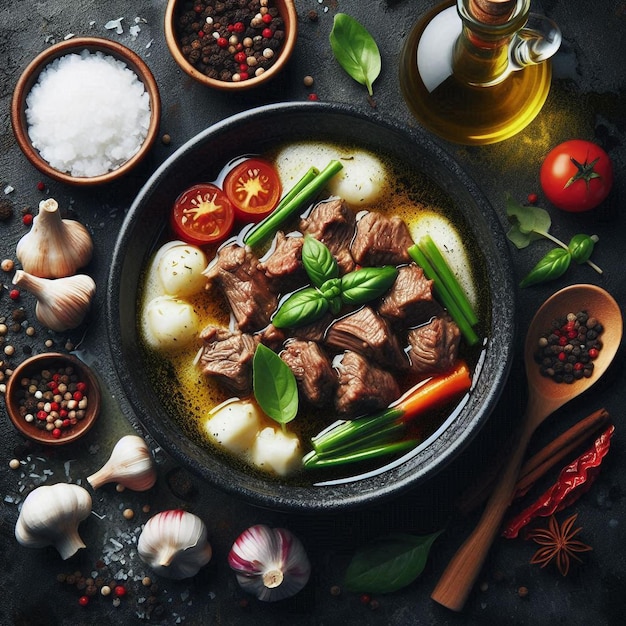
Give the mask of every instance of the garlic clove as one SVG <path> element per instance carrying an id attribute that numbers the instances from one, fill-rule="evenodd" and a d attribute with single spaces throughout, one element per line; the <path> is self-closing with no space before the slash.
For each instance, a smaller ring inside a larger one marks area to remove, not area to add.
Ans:
<path id="1" fill-rule="evenodd" d="M 115 482 L 135 491 L 145 491 L 149 489 L 155 484 L 157 477 L 156 468 L 149 448 L 144 440 L 136 435 L 125 435 L 117 442 L 112 451 L 109 458 L 102 468 L 86 479 L 94 489 L 111 482 Z"/>
<path id="2" fill-rule="evenodd" d="M 96 289 L 95 283 L 91 277 L 83 274 L 53 279 L 40 278 L 23 270 L 16 270 L 12 281 L 14 285 L 24 288 L 35 296 L 37 300 L 35 311 L 38 320 L 45 326 L 53 331 L 60 332 L 76 328 L 81 324 L 87 313 Z"/>
<path id="3" fill-rule="evenodd" d="M 205 565 L 209 562 L 212 556 L 212 549 L 207 539 L 207 530 L 203 521 L 194 514 L 180 510 L 169 510 L 160 513 L 150 518 L 143 528 L 138 541 L 137 548 L 140 558 L 158 574 L 168 578 L 177 579 L 192 577 Z"/>
<path id="4" fill-rule="evenodd" d="M 16 255 L 21 264 L 24 271 L 42 278 L 59 278 L 74 275 L 78 269 L 87 265 L 92 258 L 93 248 L 93 241 L 85 226 L 74 220 L 62 219 L 57 201 L 51 198 L 40 202 L 38 215 L 33 219 L 32 229 L 20 239 L 16 247 Z"/>
<path id="5" fill-rule="evenodd" d="M 85 489 L 77 485 L 60 483 L 54 485 L 38 487 L 28 494 L 22 505 L 15 529 L 15 537 L 20 544 L 26 547 L 38 548 L 53 545 L 65 561 L 85 545 L 78 532 L 78 524 L 90 515 L 92 503 L 91 497 Z"/>
<path id="6" fill-rule="evenodd" d="M 234 543 L 228 555 L 228 561 L 231 568 L 236 574 L 239 585 L 262 601 L 277 601 L 294 595 L 304 588 L 310 577 L 311 567 L 308 557 L 300 540 L 287 529 L 279 528 L 273 529 L 265 525 L 255 525 L 243 532 Z"/>

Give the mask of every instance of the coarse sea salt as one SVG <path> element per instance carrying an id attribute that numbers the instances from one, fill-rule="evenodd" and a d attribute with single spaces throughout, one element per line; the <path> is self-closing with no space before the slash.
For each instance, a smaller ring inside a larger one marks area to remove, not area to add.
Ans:
<path id="1" fill-rule="evenodd" d="M 102 175 L 117 169 L 138 152 L 147 135 L 151 117 L 149 96 L 136 74 L 121 61 L 103 53 L 85 50 L 78 54 L 69 54 L 56 59 L 44 69 L 26 99 L 26 116 L 30 140 L 42 157 L 54 168 L 76 177 L 90 177 Z"/>

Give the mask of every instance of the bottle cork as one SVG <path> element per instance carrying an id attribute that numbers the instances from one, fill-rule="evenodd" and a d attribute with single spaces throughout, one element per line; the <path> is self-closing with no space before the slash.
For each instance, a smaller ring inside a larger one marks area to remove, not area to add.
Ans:
<path id="1" fill-rule="evenodd" d="M 469 11 L 475 19 L 483 23 L 493 25 L 498 25 L 507 22 L 515 9 L 516 5 L 516 0 L 469 0 Z"/>

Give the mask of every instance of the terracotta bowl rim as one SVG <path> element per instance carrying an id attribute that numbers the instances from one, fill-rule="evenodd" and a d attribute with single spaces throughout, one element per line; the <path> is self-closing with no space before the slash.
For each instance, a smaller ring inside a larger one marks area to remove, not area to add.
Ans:
<path id="1" fill-rule="evenodd" d="M 30 357 L 21 362 L 13 371 L 7 382 L 5 397 L 6 411 L 11 421 L 17 430 L 28 439 L 47 446 L 58 446 L 67 444 L 75 441 L 83 436 L 91 429 L 100 413 L 101 403 L 101 391 L 99 382 L 93 370 L 83 361 L 74 355 L 56 352 L 45 352 Z M 68 431 L 66 435 L 56 439 L 52 438 L 49 433 L 41 431 L 26 422 L 18 413 L 15 396 L 19 389 L 20 381 L 28 372 L 36 368 L 40 369 L 48 364 L 55 364 L 53 363 L 71 365 L 80 371 L 80 376 L 87 379 L 89 387 L 88 397 L 89 401 L 87 412 L 83 420 Z"/>
<path id="2" fill-rule="evenodd" d="M 293 0 L 275 0 L 285 23 L 285 38 L 277 60 L 270 68 L 261 75 L 244 81 L 236 82 L 224 81 L 210 78 L 198 70 L 185 59 L 178 44 L 174 24 L 175 14 L 180 0 L 168 0 L 166 8 L 164 26 L 166 43 L 171 54 L 178 66 L 188 75 L 203 85 L 219 90 L 229 92 L 237 92 L 246 91 L 265 84 L 277 75 L 285 67 L 293 52 L 297 40 L 298 30 L 298 21 L 297 12 Z"/>
<path id="3" fill-rule="evenodd" d="M 110 182 L 116 180 L 129 172 L 144 158 L 152 147 L 158 134 L 161 115 L 161 103 L 158 85 L 149 67 L 141 57 L 126 46 L 108 39 L 97 37 L 75 37 L 55 44 L 38 54 L 27 66 L 20 76 L 14 90 L 11 105 L 11 121 L 14 134 L 20 148 L 28 160 L 42 173 L 57 181 L 80 186 L 91 186 Z M 147 135 L 139 151 L 118 168 L 101 175 L 90 177 L 77 177 L 52 167 L 33 146 L 29 137 L 25 111 L 25 101 L 30 91 L 41 73 L 49 63 L 58 58 L 85 49 L 94 52 L 99 51 L 123 61 L 136 75 L 143 84 L 149 96 L 151 113 Z"/>

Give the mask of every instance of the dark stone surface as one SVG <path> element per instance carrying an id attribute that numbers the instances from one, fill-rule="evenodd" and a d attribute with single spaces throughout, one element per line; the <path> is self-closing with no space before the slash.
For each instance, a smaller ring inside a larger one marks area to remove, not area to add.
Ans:
<path id="1" fill-rule="evenodd" d="M 202 89 L 179 70 L 166 49 L 162 25 L 165 2 L 96 2 L 92 0 L 0 3 L 0 183 L 15 190 L 1 197 L 13 203 L 14 217 L 0 224 L 1 258 L 14 258 L 15 244 L 26 231 L 19 211 L 49 196 L 88 226 L 95 239 L 95 258 L 87 270 L 100 286 L 89 322 L 79 333 L 56 335 L 40 328 L 33 338 L 10 330 L 3 343 L 15 346 L 15 356 L 2 356 L 5 369 L 28 353 L 44 351 L 46 338 L 61 350 L 69 339 L 83 358 L 98 369 L 106 390 L 101 420 L 81 442 L 56 452 L 23 442 L 0 410 L 1 447 L 4 469 L 0 474 L 1 524 L 0 623 L 73 625 L 125 623 L 184 624 L 389 624 L 397 626 L 431 624 L 619 624 L 625 613 L 626 545 L 626 437 L 620 423 L 626 400 L 623 349 L 608 374 L 591 392 L 559 411 L 536 434 L 531 447 L 536 449 L 597 408 L 605 407 L 617 421 L 612 449 L 593 488 L 562 515 L 577 512 L 581 539 L 594 547 L 565 579 L 552 566 L 544 569 L 528 564 L 536 547 L 531 541 L 498 539 L 463 613 L 456 615 L 432 602 L 429 596 L 445 566 L 478 517 L 453 515 L 452 501 L 499 450 L 521 414 L 526 397 L 519 349 L 505 393 L 490 422 L 469 449 L 439 476 L 397 500 L 354 513 L 306 517 L 250 507 L 207 486 L 192 475 L 170 474 L 178 468 L 148 436 L 158 461 L 159 479 L 152 491 L 140 494 L 105 486 L 93 494 L 94 513 L 79 528 L 88 547 L 64 563 L 53 548 L 30 550 L 18 546 L 12 534 L 20 502 L 32 487 L 43 482 L 79 482 L 101 466 L 119 435 L 142 429 L 119 390 L 107 342 L 105 298 L 109 262 L 116 235 L 137 192 L 159 164 L 194 135 L 227 116 L 265 103 L 307 99 L 303 76 L 313 75 L 319 100 L 349 103 L 366 113 L 372 107 L 363 88 L 348 78 L 334 60 L 327 40 L 333 17 L 339 10 L 353 15 L 369 29 L 379 44 L 384 64 L 375 88 L 376 114 L 407 126 L 417 125 L 400 96 L 396 63 L 409 28 L 435 2 L 358 2 L 354 0 L 298 0 L 300 37 L 288 71 L 263 91 L 234 96 Z M 605 204 L 591 213 L 576 215 L 553 211 L 553 233 L 564 240 L 581 231 L 601 237 L 593 258 L 605 271 L 601 278 L 584 266 L 574 267 L 556 282 L 518 292 L 520 332 L 518 350 L 532 313 L 555 289 L 577 281 L 601 284 L 623 304 L 626 294 L 623 261 L 624 220 L 622 208 L 626 186 L 626 6 L 623 1 L 558 3 L 546 0 L 532 4 L 559 23 L 565 40 L 554 62 L 554 83 L 543 112 L 524 132 L 498 145 L 468 148 L 439 142 L 478 183 L 505 225 L 504 192 L 520 200 L 539 189 L 537 173 L 541 159 L 551 146 L 574 136 L 594 140 L 608 149 L 616 167 L 615 191 Z M 15 145 L 9 122 L 10 96 L 21 71 L 38 52 L 69 34 L 111 37 L 130 47 L 147 61 L 160 86 L 163 105 L 161 132 L 172 137 L 169 146 L 158 141 L 147 161 L 122 183 L 96 190 L 78 190 L 45 179 L 46 191 L 36 189 L 41 178 Z M 233 538 L 254 522 L 283 525 L 301 537 L 314 564 L 311 582 L 300 595 L 279 604 L 240 603 L 243 596 L 225 562 Z M 330 595 L 331 585 L 341 584 L 344 570 L 355 548 L 391 531 L 425 533 L 445 527 L 421 578 L 399 593 L 375 597 L 380 607 L 374 612 L 354 594 Z M 157 589 L 142 586 L 141 579 L 150 573 L 136 555 L 135 545 L 141 526 L 154 511 L 177 507 L 189 509 L 204 518 L 214 550 L 213 561 L 193 579 L 179 582 L 155 579 Z M 95 596 L 85 609 L 77 604 L 82 591 L 56 577 L 78 571 L 87 576 L 95 572 L 108 579 L 127 575 L 128 594 L 115 608 L 110 597 Z M 526 273 L 550 245 L 539 243 L 524 251 L 511 250 L 518 279 Z M 8 298 L 9 275 L 2 275 L 0 317 L 9 318 L 16 304 Z M 124 34 L 104 30 L 106 21 L 124 16 Z M 35 325 L 33 299 L 24 295 L 19 303 Z M 536 496 L 557 476 L 554 470 L 533 492 Z M 143 18 L 137 38 L 128 33 L 137 16 Z M 25 461 L 20 471 L 7 469 L 12 457 Z M 125 507 L 136 511 L 132 521 L 122 518 Z M 527 598 L 517 595 L 522 585 L 529 589 Z M 319 15 L 315 22 L 306 17 L 311 9 Z"/>

